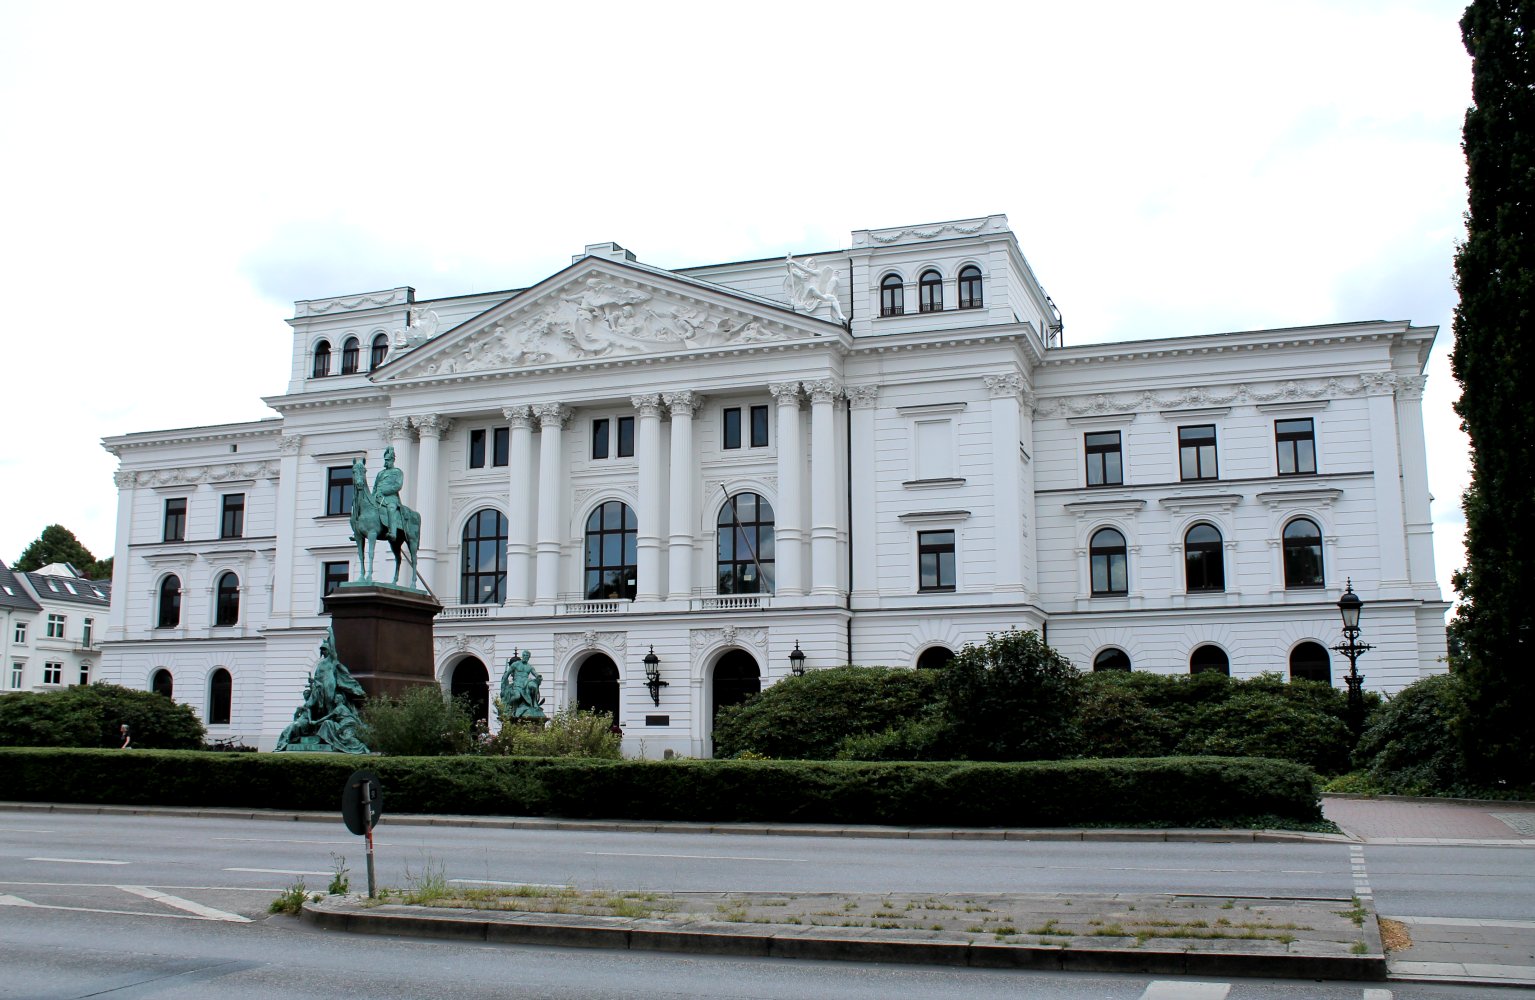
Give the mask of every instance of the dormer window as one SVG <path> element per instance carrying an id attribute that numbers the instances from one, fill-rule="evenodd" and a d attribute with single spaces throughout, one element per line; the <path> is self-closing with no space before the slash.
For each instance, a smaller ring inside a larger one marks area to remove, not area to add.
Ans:
<path id="1" fill-rule="evenodd" d="M 315 347 L 313 356 L 312 377 L 316 378 L 325 377 L 330 374 L 331 356 L 331 348 L 329 342 L 322 340 Z"/>
<path id="2" fill-rule="evenodd" d="M 982 274 L 980 268 L 974 265 L 967 265 L 960 270 L 958 277 L 958 309 L 971 309 L 980 308 L 984 305 L 983 295 Z"/>
<path id="3" fill-rule="evenodd" d="M 341 357 L 341 375 L 354 374 L 359 370 L 360 352 L 360 345 L 357 338 L 351 337 L 346 340 L 343 347 Z"/>
<path id="4" fill-rule="evenodd" d="M 890 274 L 882 279 L 880 286 L 881 306 L 880 316 L 884 317 L 899 316 L 904 314 L 904 282 L 898 274 Z"/>
<path id="5" fill-rule="evenodd" d="M 381 366 L 384 362 L 388 352 L 388 336 L 383 333 L 379 333 L 374 336 L 371 344 L 369 369 L 375 369 Z"/>
<path id="6" fill-rule="evenodd" d="M 943 311 L 943 289 L 942 278 L 937 270 L 927 270 L 921 275 L 919 281 L 919 311 L 925 313 Z"/>

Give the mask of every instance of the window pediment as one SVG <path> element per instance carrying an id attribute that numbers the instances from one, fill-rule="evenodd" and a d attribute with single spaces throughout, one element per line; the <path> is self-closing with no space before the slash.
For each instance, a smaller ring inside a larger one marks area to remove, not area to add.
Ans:
<path id="1" fill-rule="evenodd" d="M 1272 509 L 1279 509 L 1309 506 L 1330 507 L 1344 494 L 1340 488 L 1317 488 L 1312 489 L 1262 492 L 1257 495 L 1257 499 Z"/>
<path id="2" fill-rule="evenodd" d="M 1079 501 L 1063 504 L 1064 509 L 1076 516 L 1079 520 L 1088 517 L 1123 515 L 1137 516 L 1148 504 L 1144 499 L 1111 499 L 1095 501 Z"/>
<path id="3" fill-rule="evenodd" d="M 1243 498 L 1240 494 L 1226 493 L 1210 493 L 1206 494 L 1183 494 L 1160 498 L 1158 504 L 1176 513 L 1208 511 L 1228 511 L 1240 504 Z"/>

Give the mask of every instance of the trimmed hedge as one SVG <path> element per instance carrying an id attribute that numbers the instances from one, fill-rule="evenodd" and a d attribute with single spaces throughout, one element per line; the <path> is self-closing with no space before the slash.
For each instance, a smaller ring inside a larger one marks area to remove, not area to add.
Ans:
<path id="1" fill-rule="evenodd" d="M 44 692 L 14 692 L 0 696 L 0 746 L 31 747 L 120 747 L 119 725 L 128 723 L 134 748 L 177 749 L 196 749 L 204 746 L 205 728 L 190 707 L 154 693 L 99 682 Z"/>
<path id="2" fill-rule="evenodd" d="M 1246 825 L 1259 816 L 1308 823 L 1321 820 L 1318 780 L 1310 770 L 1290 762 L 1244 758 L 1166 758 L 1013 763 L 694 760 L 658 761 L 564 758 L 396 757 L 47 749 L 0 749 L 0 772 L 7 776 L 3 798 L 23 801 L 338 811 L 345 777 L 360 766 L 377 772 L 384 787 L 386 813 L 537 815 L 579 818 L 971 826 L 1054 826 L 1094 824 Z"/>

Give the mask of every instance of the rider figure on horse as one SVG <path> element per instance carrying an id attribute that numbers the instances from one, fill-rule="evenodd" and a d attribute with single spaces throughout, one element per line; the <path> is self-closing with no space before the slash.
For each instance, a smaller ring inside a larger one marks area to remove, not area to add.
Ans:
<path id="1" fill-rule="evenodd" d="M 403 471 L 395 467 L 395 448 L 389 445 L 384 452 L 384 467 L 376 476 L 373 488 L 373 497 L 381 515 L 384 538 L 391 537 L 397 532 L 404 530 L 404 521 L 401 510 L 400 492 L 403 488 L 405 479 Z"/>

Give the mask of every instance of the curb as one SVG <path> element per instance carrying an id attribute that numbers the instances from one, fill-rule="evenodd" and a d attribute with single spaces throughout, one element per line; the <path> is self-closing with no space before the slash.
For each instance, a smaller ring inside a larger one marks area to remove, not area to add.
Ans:
<path id="1" fill-rule="evenodd" d="M 1375 800 L 1408 803 L 1443 804 L 1485 807 L 1508 807 L 1528 809 L 1535 809 L 1535 800 L 1527 799 L 1482 799 L 1384 794 L 1333 792 L 1321 792 L 1323 800 L 1330 798 L 1349 800 Z"/>
<path id="2" fill-rule="evenodd" d="M 1133 948 L 1067 948 L 932 940 L 871 933 L 827 934 L 827 928 L 779 927 L 769 930 L 724 923 L 697 929 L 682 929 L 656 921 L 610 917 L 571 917 L 551 921 L 548 914 L 504 914 L 494 921 L 459 909 L 409 913 L 357 910 L 355 902 L 326 900 L 304 905 L 299 917 L 319 928 L 346 932 L 505 944 L 673 952 L 697 955 L 893 963 L 1003 969 L 1371 981 L 1386 981 L 1388 968 L 1375 930 L 1372 953 L 1356 956 L 1263 955 L 1232 952 L 1195 952 Z"/>
<path id="3" fill-rule="evenodd" d="M 379 826 L 414 826 L 533 830 L 836 837 L 890 839 L 1067 842 L 1264 843 L 1306 842 L 1356 843 L 1349 835 L 1301 831 L 1238 829 L 1037 828 L 1033 829 L 900 827 L 878 826 L 829 826 L 813 824 L 712 823 L 684 821 L 614 820 L 587 820 L 532 817 L 459 816 L 422 814 L 385 814 Z M 336 822 L 340 817 L 334 812 L 265 810 L 225 807 L 183 807 L 14 802 L 0 802 L 0 811 L 95 815 L 152 815 L 282 822 Z"/>

